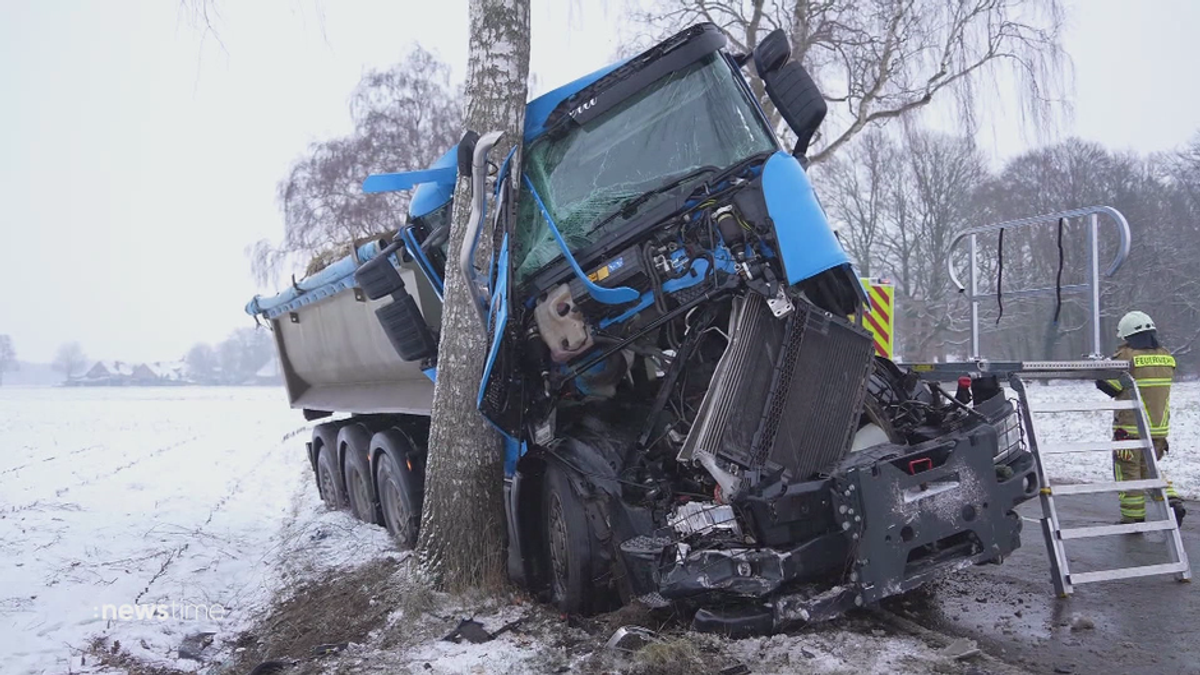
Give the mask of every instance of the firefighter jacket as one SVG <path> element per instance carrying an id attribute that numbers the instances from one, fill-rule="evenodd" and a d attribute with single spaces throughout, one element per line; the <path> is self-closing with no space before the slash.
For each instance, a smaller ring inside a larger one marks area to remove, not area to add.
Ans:
<path id="1" fill-rule="evenodd" d="M 1148 416 L 1152 438 L 1166 438 L 1169 432 L 1170 413 L 1169 408 L 1170 391 L 1176 362 L 1166 348 L 1144 349 L 1135 349 L 1123 343 L 1112 358 L 1131 362 L 1130 374 L 1136 382 Z M 1119 410 L 1114 413 L 1113 431 L 1123 431 L 1135 438 L 1140 435 L 1134 410 Z M 1128 392 L 1121 391 L 1121 383 L 1117 380 L 1111 380 L 1107 383 L 1118 392 L 1117 399 L 1128 400 Z"/>

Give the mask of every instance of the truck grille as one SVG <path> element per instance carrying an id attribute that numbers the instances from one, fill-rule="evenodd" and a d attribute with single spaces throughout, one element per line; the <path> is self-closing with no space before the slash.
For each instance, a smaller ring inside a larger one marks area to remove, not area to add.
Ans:
<path id="1" fill-rule="evenodd" d="M 861 412 L 874 347 L 868 333 L 802 303 L 786 320 L 775 319 L 760 296 L 750 293 L 738 308 L 731 341 L 719 363 L 694 424 L 679 457 L 685 461 L 697 461 L 707 453 L 747 468 L 783 468 L 789 476 L 802 479 L 832 469 L 848 452 Z"/>

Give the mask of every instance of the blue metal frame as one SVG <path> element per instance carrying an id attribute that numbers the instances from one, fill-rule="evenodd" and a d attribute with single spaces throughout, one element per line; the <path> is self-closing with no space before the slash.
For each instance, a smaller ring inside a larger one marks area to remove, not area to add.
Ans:
<path id="1" fill-rule="evenodd" d="M 412 171 L 370 175 L 363 181 L 362 188 L 365 193 L 372 194 L 385 192 L 410 190 L 419 185 L 426 183 L 442 184 L 446 183 L 453 184 L 457 178 L 457 166 L 451 167 L 430 168 Z"/>
<path id="2" fill-rule="evenodd" d="M 420 245 L 415 239 L 413 232 L 414 228 L 410 225 L 403 228 L 400 233 L 400 237 L 418 265 L 430 280 L 439 299 L 443 299 L 443 281 L 431 264 Z"/>
<path id="3" fill-rule="evenodd" d="M 488 328 L 492 330 L 493 338 L 488 354 L 477 397 L 477 407 L 481 406 L 487 383 L 499 351 L 508 317 L 508 274 L 498 274 L 497 282 L 492 294 L 491 310 L 488 315 L 489 319 Z M 498 268 L 503 269 L 508 265 L 508 235 L 505 234 L 498 259 Z M 494 320 L 496 326 L 491 326 Z"/>
<path id="4" fill-rule="evenodd" d="M 691 268 L 696 274 L 690 274 L 663 282 L 662 287 L 664 292 L 673 293 L 699 284 L 709 278 L 709 264 L 707 260 L 702 258 L 696 260 Z M 638 303 L 618 316 L 602 319 L 599 323 L 599 328 L 604 329 L 612 325 L 619 324 L 635 316 L 654 303 L 654 291 L 648 291 L 643 293 Z M 727 248 L 720 246 L 712 252 L 716 269 L 732 274 L 736 273 L 736 266 Z M 684 257 L 683 251 L 678 251 L 676 258 Z"/>
<path id="5" fill-rule="evenodd" d="M 617 305 L 637 301 L 640 296 L 634 288 L 624 286 L 609 288 L 597 285 L 590 280 L 578 264 L 545 206 L 528 175 L 523 175 L 524 181 L 535 201 L 562 253 L 575 274 L 579 278 L 590 295 L 596 300 L 604 304 Z"/>

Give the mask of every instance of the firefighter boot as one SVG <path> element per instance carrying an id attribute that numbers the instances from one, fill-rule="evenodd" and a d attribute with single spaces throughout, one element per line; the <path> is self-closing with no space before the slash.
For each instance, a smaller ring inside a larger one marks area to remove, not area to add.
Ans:
<path id="1" fill-rule="evenodd" d="M 1177 497 L 1170 497 L 1168 502 L 1175 515 L 1177 525 L 1181 526 L 1187 511 L 1181 498 Z"/>

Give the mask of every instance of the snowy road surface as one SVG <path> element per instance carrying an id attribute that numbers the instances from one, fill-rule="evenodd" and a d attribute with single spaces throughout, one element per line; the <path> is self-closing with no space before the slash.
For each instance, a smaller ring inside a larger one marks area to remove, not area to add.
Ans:
<path id="1" fill-rule="evenodd" d="M 94 634 L 117 639 L 130 653 L 187 667 L 189 662 L 175 663 L 175 652 L 184 635 L 233 627 L 270 591 L 270 567 L 286 533 L 295 534 L 297 512 L 313 519 L 315 494 L 303 454 L 304 432 L 285 442 L 282 438 L 302 425 L 302 417 L 288 409 L 282 388 L 110 388 L 30 389 L 0 388 L 0 654 L 3 673 L 79 672 L 83 648 Z M 319 516 L 354 527 L 344 513 Z M 139 616 L 112 618 L 123 607 Z M 369 529 L 363 536 L 387 540 Z"/>
<path id="2" fill-rule="evenodd" d="M 357 524 L 345 512 L 329 513 L 321 508 L 302 449 L 308 434 L 299 415 L 288 409 L 280 388 L 38 389 L 0 388 L 0 652 L 2 673 L 81 672 L 82 649 L 97 635 L 120 641 L 123 649 L 141 658 L 189 670 L 201 665 L 178 658 L 177 650 L 185 635 L 212 630 L 228 637 L 278 588 L 314 568 L 360 562 L 393 550 L 383 528 Z M 1178 385 L 1173 397 L 1172 452 L 1163 465 L 1187 498 L 1200 496 L 1200 383 Z M 1108 435 L 1108 415 L 1098 413 L 1068 418 L 1048 417 L 1039 430 L 1047 440 L 1101 439 Z M 1105 455 L 1056 456 L 1050 466 L 1051 476 L 1071 480 L 1102 480 L 1111 471 Z M 1034 402 L 1102 397 L 1088 383 L 1031 387 Z M 107 605 L 110 611 L 144 612 L 142 618 L 103 617 Z M 1040 543 L 1027 536 L 1027 546 Z"/>

